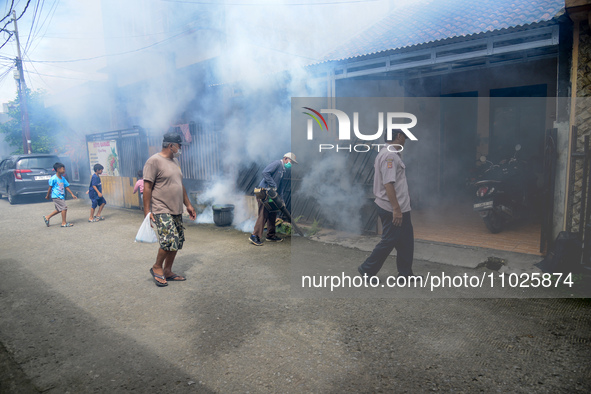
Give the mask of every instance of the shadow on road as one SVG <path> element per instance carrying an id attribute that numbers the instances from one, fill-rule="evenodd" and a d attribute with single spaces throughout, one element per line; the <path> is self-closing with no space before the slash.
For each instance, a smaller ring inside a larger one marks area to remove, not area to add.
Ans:
<path id="1" fill-rule="evenodd" d="M 195 392 L 198 384 L 198 392 L 212 392 L 206 387 L 199 384 L 199 376 L 191 376 L 136 340 L 120 333 L 104 324 L 55 291 L 48 289 L 47 284 L 20 267 L 17 261 L 0 259 L 0 275 L 3 279 L 0 283 L 0 333 L 8 351 L 39 391 L 61 393 L 68 392 L 118 392 L 136 390 L 140 392 L 169 392 L 174 393 Z M 22 382 L 16 382 L 17 390 L 4 392 L 21 392 Z M 15 379 L 24 378 L 16 374 Z"/>

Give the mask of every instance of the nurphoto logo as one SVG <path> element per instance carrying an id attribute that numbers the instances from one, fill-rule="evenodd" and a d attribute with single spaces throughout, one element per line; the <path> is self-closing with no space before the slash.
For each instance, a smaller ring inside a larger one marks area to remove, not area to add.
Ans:
<path id="1" fill-rule="evenodd" d="M 363 141 L 377 141 L 382 137 L 384 130 L 384 118 L 386 119 L 386 131 L 388 139 L 391 140 L 393 130 L 400 130 L 405 134 L 407 138 L 414 141 L 419 140 L 408 130 L 417 124 L 417 120 L 416 116 L 410 113 L 402 112 L 387 112 L 385 117 L 383 112 L 378 112 L 378 131 L 372 134 L 363 134 L 359 129 L 359 112 L 353 112 L 353 132 L 355 137 Z M 320 112 L 310 107 L 301 107 L 310 112 L 302 112 L 312 118 L 307 121 L 307 140 L 313 140 L 314 130 L 314 120 L 322 130 L 328 131 L 328 125 L 325 118 L 322 114 L 332 114 L 336 116 L 338 123 L 338 141 L 351 141 L 351 124 L 349 116 L 345 112 L 335 109 L 321 109 Z M 389 145 L 382 143 L 377 143 L 367 144 L 362 144 L 349 145 L 319 144 L 319 152 L 325 150 L 344 151 L 351 152 L 353 151 L 362 153 L 370 151 L 375 146 L 379 152 L 381 147 L 387 146 L 387 149 L 395 152 L 399 152 L 403 150 L 402 146 L 397 144 Z M 400 119 L 410 120 L 410 123 L 399 123 Z"/>

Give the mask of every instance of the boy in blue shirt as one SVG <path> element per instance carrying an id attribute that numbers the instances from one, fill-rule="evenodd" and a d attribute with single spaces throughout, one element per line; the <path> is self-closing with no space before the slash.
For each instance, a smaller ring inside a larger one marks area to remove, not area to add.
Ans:
<path id="1" fill-rule="evenodd" d="M 67 190 L 71 195 L 73 199 L 78 199 L 69 188 L 69 184 L 63 175 L 65 174 L 65 165 L 59 162 L 56 162 L 53 167 L 56 173 L 48 180 L 49 188 L 45 199 L 53 199 L 55 205 L 55 209 L 49 216 L 44 216 L 44 220 L 47 227 L 49 227 L 49 219 L 61 212 L 62 222 L 61 227 L 72 227 L 74 224 L 66 222 L 67 207 L 65 200 L 65 191 Z"/>
<path id="2" fill-rule="evenodd" d="M 104 219 L 101 215 L 103 209 L 106 203 L 102 193 L 102 185 L 100 177 L 103 171 L 104 167 L 100 164 L 96 163 L 93 168 L 95 173 L 93 174 L 91 180 L 88 193 L 90 198 L 92 202 L 90 213 L 89 222 L 96 222 Z M 94 216 L 94 212 L 98 205 L 99 209 L 96 216 Z"/>

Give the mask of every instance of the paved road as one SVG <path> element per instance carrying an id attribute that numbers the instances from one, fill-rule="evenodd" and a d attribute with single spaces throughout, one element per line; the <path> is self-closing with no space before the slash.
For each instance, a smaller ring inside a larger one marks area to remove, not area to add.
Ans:
<path id="1" fill-rule="evenodd" d="M 291 286 L 302 267 L 321 267 L 354 275 L 356 264 L 367 256 L 367 252 L 300 239 L 256 248 L 247 242 L 248 234 L 211 225 L 187 224 L 187 245 L 179 254 L 175 269 L 189 280 L 158 289 L 148 273 L 158 246 L 132 242 L 143 217 L 140 212 L 105 207 L 103 223 L 87 223 L 88 200 L 69 201 L 68 220 L 76 223 L 74 228 L 60 228 L 57 219 L 46 229 L 41 216 L 53 210 L 52 203 L 34 202 L 12 206 L 0 199 L 0 393 L 43 392 L 53 393 L 116 392 L 184 393 L 195 392 L 413 392 L 442 391 L 467 392 L 591 392 L 591 302 L 577 299 L 483 299 L 459 290 L 438 298 L 381 289 L 380 299 L 367 292 L 341 294 L 339 299 L 302 294 Z M 416 261 L 417 272 L 461 274 L 460 268 Z M 385 275 L 393 272 L 392 260 L 384 268 Z"/>

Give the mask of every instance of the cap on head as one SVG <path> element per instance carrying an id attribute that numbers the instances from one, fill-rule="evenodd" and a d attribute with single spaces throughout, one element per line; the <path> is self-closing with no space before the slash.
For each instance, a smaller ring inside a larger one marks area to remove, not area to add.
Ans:
<path id="1" fill-rule="evenodd" d="M 290 152 L 288 152 L 282 157 L 290 159 L 292 161 L 297 164 L 299 164 L 296 160 L 296 155 L 294 153 Z"/>
<path id="2" fill-rule="evenodd" d="M 180 145 L 184 145 L 184 144 L 180 135 L 181 134 L 173 133 L 166 133 L 163 138 L 163 143 L 175 143 Z"/>

